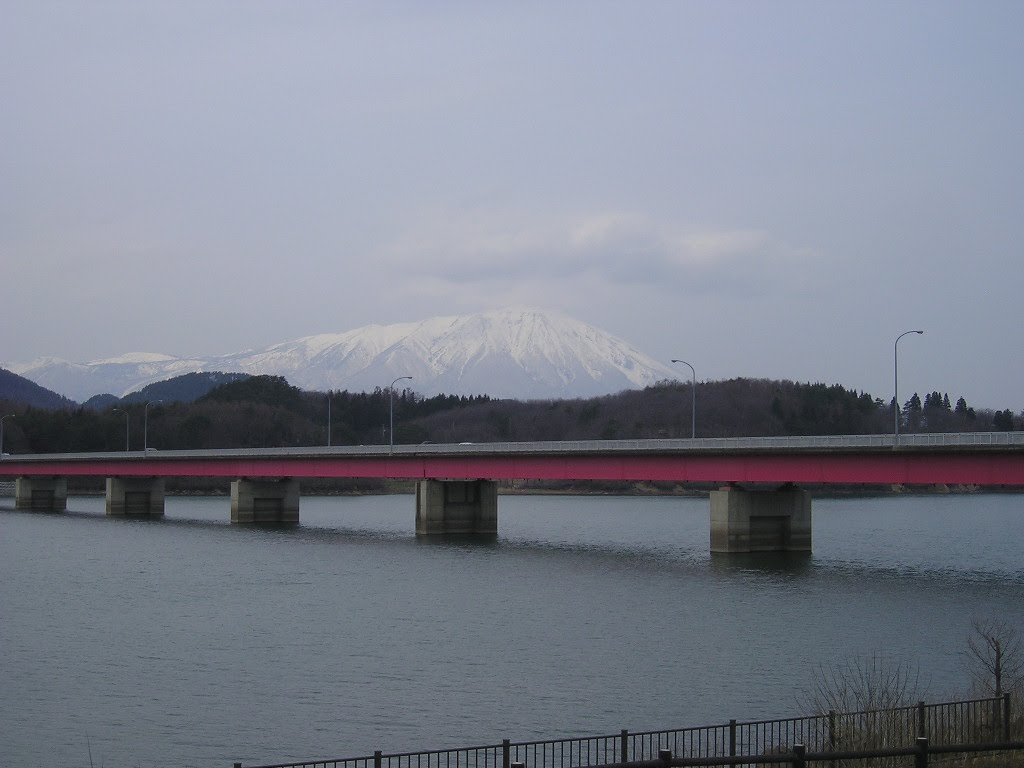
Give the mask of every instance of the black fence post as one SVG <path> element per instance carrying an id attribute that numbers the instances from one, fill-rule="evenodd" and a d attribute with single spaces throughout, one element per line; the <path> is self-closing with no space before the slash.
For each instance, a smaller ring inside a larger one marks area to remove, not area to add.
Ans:
<path id="1" fill-rule="evenodd" d="M 735 719 L 731 719 L 729 723 L 729 756 L 736 756 L 737 740 L 737 722 Z"/>
<path id="2" fill-rule="evenodd" d="M 793 753 L 794 757 L 793 762 L 793 768 L 805 768 L 806 762 L 805 758 L 806 748 L 804 744 L 795 744 L 793 747 Z"/>
<path id="3" fill-rule="evenodd" d="M 240 762 L 236 762 L 233 764 L 233 768 L 242 768 L 242 764 Z"/>
<path id="4" fill-rule="evenodd" d="M 512 762 L 510 768 L 524 768 L 524 762 L 520 761 L 515 761 L 517 762 Z"/>
<path id="5" fill-rule="evenodd" d="M 924 701 L 919 701 L 917 705 L 918 723 L 918 730 L 917 737 L 927 737 L 925 705 Z"/>
<path id="6" fill-rule="evenodd" d="M 672 758 L 672 751 L 669 749 L 659 749 L 658 757 L 666 766 L 670 765 Z"/>
<path id="7" fill-rule="evenodd" d="M 1003 737 L 1004 741 L 1011 741 L 1011 697 L 1009 692 L 1003 694 L 1003 705 L 1002 709 L 1003 721 Z"/>
<path id="8" fill-rule="evenodd" d="M 382 764 L 382 751 L 378 750 L 374 750 L 374 768 L 381 768 Z"/>
<path id="9" fill-rule="evenodd" d="M 510 740 L 506 738 L 502 740 L 502 768 L 510 768 L 511 751 L 510 746 Z"/>
<path id="10" fill-rule="evenodd" d="M 628 744 L 629 733 L 627 729 L 622 729 L 620 735 L 620 762 L 624 763 L 629 761 Z"/>
<path id="11" fill-rule="evenodd" d="M 915 768 L 927 768 L 928 762 L 928 739 L 925 737 L 919 737 L 916 741 Z"/>
<path id="12" fill-rule="evenodd" d="M 828 712 L 828 730 L 827 739 L 828 749 L 831 753 L 836 751 L 836 743 L 837 739 L 836 732 L 836 714 L 834 710 L 830 709 Z M 830 763 L 831 768 L 836 768 L 837 763 L 833 759 Z"/>

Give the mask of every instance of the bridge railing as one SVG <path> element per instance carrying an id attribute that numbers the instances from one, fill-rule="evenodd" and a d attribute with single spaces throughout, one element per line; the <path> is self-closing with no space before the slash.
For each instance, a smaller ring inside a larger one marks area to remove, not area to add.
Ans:
<path id="1" fill-rule="evenodd" d="M 544 452 L 603 451 L 619 452 L 661 450 L 678 451 L 740 450 L 869 449 L 884 449 L 894 447 L 894 436 L 890 434 L 873 435 L 779 436 L 659 439 L 562 441 L 552 441 L 532 443 L 488 443 L 472 446 L 481 451 L 521 452 L 526 451 Z M 899 444 L 902 448 L 1024 446 L 1024 432 L 979 432 L 975 433 L 919 433 L 900 435 Z M 445 444 L 434 446 L 402 446 L 406 452 L 423 452 L 426 447 L 440 452 L 465 452 L 471 447 Z"/>
<path id="2" fill-rule="evenodd" d="M 507 740 L 491 745 L 395 753 L 376 752 L 371 756 L 252 766 L 248 768 L 509 768 L 514 762 L 526 768 L 572 768 L 657 759 L 663 750 L 669 750 L 676 758 L 711 759 L 747 755 L 768 755 L 801 744 L 812 753 L 913 747 L 916 738 L 928 738 L 932 745 L 979 744 L 1024 738 L 1024 718 L 1011 718 L 1011 701 L 1008 694 L 1001 697 L 916 705 L 893 709 L 817 715 L 757 721 L 737 721 L 707 726 L 639 732 L 621 731 L 617 734 L 516 742 Z"/>

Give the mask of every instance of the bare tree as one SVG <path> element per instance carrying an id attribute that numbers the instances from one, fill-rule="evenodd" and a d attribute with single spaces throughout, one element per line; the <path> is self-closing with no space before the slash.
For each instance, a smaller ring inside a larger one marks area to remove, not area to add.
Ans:
<path id="1" fill-rule="evenodd" d="M 992 617 L 975 617 L 972 621 L 972 631 L 967 640 L 966 665 L 976 689 L 985 695 L 999 697 L 1005 693 L 1024 694 L 1024 646 L 1017 628 L 1004 620 Z"/>

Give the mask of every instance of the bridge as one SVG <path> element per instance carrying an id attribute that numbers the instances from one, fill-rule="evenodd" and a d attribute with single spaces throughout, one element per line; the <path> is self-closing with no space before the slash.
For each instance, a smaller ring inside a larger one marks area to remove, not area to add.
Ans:
<path id="1" fill-rule="evenodd" d="M 605 481 L 664 481 L 711 488 L 711 552 L 809 551 L 811 547 L 811 490 L 823 486 L 958 485 L 996 487 L 1024 487 L 1024 432 L 903 434 L 897 443 L 893 435 L 684 439 L 329 447 L 15 455 L 0 460 L 0 478 L 16 478 L 15 508 L 48 511 L 66 510 L 67 477 L 106 477 L 106 512 L 110 515 L 163 516 L 166 478 L 214 477 L 231 479 L 231 521 L 235 523 L 294 523 L 299 521 L 299 480 L 317 478 L 381 478 L 415 480 L 416 534 L 427 535 L 450 533 L 497 534 L 497 482 L 520 480 Z"/>

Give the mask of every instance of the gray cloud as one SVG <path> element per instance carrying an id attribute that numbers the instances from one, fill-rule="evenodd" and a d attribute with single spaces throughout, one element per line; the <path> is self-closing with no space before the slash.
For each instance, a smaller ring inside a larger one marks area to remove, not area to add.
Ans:
<path id="1" fill-rule="evenodd" d="M 476 212 L 466 215 L 451 213 L 432 216 L 430 226 L 410 233 L 385 251 L 385 257 L 399 269 L 456 285 L 504 283 L 534 284 L 542 281 L 577 279 L 586 276 L 613 284 L 628 284 L 691 294 L 742 290 L 749 293 L 777 290 L 781 275 L 810 267 L 810 250 L 793 248 L 772 238 L 768 233 L 750 230 L 714 231 L 684 230 L 635 214 L 613 212 L 538 221 L 527 216 Z"/>

